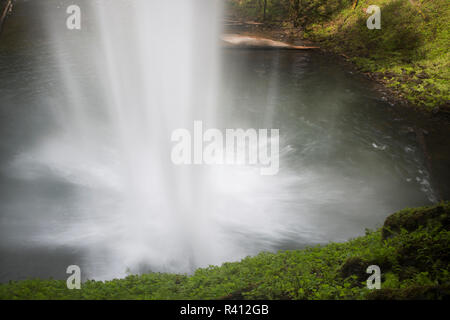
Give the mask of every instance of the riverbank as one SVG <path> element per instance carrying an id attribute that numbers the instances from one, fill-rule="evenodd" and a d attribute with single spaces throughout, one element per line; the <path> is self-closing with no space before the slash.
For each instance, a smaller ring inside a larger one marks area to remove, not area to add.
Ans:
<path id="1" fill-rule="evenodd" d="M 83 283 L 81 290 L 67 290 L 65 280 L 27 280 L 0 285 L 0 299 L 320 299 L 441 299 L 450 297 L 450 203 L 443 203 L 436 206 L 402 210 L 388 217 L 382 228 L 376 231 L 366 230 L 366 235 L 343 243 L 331 243 L 327 245 L 307 248 L 303 250 L 283 251 L 276 253 L 262 253 L 254 257 L 247 257 L 241 261 L 200 269 L 190 276 L 178 274 L 152 273 L 140 275 L 131 275 L 124 279 L 118 279 L 106 282 L 90 281 Z M 365 271 L 369 265 L 378 265 L 381 269 L 381 290 L 367 290 L 366 281 L 369 276 Z"/>
<path id="2" fill-rule="evenodd" d="M 450 36 L 447 27 L 450 23 L 450 4 L 446 0 L 428 1 L 402 1 L 394 0 L 358 1 L 354 9 L 351 2 L 341 5 L 335 4 L 332 0 L 323 5 L 319 0 L 310 2 L 319 5 L 309 7 L 308 17 L 302 16 L 301 7 L 294 21 L 291 13 L 279 13 L 280 9 L 275 7 L 269 10 L 264 24 L 243 25 L 245 34 L 251 34 L 296 44 L 311 43 L 318 45 L 323 50 L 341 55 L 361 72 L 382 85 L 390 95 L 398 101 L 435 114 L 439 114 L 448 119 L 450 112 L 449 81 L 450 77 L 450 55 L 448 49 L 450 45 Z M 234 20 L 243 19 L 261 19 L 257 12 L 245 6 L 252 1 L 244 1 L 238 6 L 234 1 L 230 1 L 232 5 L 230 11 Z M 381 9 L 381 30 L 369 30 L 366 25 L 366 21 L 369 16 L 365 11 L 369 5 L 378 5 Z"/>

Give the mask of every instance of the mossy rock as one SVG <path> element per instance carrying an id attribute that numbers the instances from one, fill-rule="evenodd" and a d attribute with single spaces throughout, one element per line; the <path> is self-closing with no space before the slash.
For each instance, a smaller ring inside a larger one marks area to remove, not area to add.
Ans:
<path id="1" fill-rule="evenodd" d="M 425 226 L 430 223 L 440 223 L 444 229 L 449 230 L 450 222 L 450 203 L 443 203 L 430 207 L 424 207 L 412 209 L 405 209 L 393 214 L 386 219 L 382 229 L 382 239 L 386 239 L 399 233 L 403 228 L 409 232 L 415 231 L 421 226 Z"/>
<path id="2" fill-rule="evenodd" d="M 364 260 L 359 257 L 351 257 L 347 259 L 339 270 L 339 273 L 343 279 L 355 276 L 357 277 L 358 282 L 360 282 L 367 278 L 367 272 L 366 274 L 367 267 L 371 265 L 371 264 Z"/>
<path id="3" fill-rule="evenodd" d="M 410 287 L 402 289 L 387 289 L 373 290 L 365 297 L 370 300 L 448 300 L 450 297 L 450 285 L 440 285 L 436 286 L 424 286 Z"/>

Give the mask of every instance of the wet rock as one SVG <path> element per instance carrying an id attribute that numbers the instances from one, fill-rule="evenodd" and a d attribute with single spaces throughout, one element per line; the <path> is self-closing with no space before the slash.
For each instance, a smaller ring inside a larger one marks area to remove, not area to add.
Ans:
<path id="1" fill-rule="evenodd" d="M 409 126 L 404 126 L 406 127 L 402 127 L 401 132 L 403 134 L 415 134 L 415 132 L 414 128 Z M 396 121 L 400 121 L 403 119 L 393 119 Z"/>

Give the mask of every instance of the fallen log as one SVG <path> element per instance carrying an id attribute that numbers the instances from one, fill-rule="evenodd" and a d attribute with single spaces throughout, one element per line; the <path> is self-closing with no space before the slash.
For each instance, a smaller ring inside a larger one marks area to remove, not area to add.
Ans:
<path id="1" fill-rule="evenodd" d="M 301 46 L 293 45 L 283 42 L 260 37 L 243 35 L 233 34 L 227 34 L 222 36 L 222 41 L 226 47 L 240 47 L 263 48 L 288 49 L 300 50 L 319 49 L 319 47 L 313 46 Z"/>
<path id="2" fill-rule="evenodd" d="M 232 20 L 226 19 L 224 20 L 224 24 L 225 26 L 232 25 L 263 25 L 263 23 L 259 22 L 252 21 L 248 21 Z"/>

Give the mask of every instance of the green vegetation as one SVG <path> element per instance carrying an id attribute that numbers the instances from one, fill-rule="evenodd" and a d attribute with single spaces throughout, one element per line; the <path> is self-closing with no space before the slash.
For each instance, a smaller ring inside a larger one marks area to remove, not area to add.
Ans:
<path id="1" fill-rule="evenodd" d="M 450 56 L 448 48 L 450 48 L 450 1 L 443 0 L 359 0 L 353 10 L 354 0 L 268 0 L 265 21 L 266 28 L 281 28 L 298 37 L 316 42 L 324 49 L 346 56 L 364 72 L 369 72 L 401 97 L 427 110 L 439 107 L 448 111 L 450 107 L 449 85 Z M 239 18 L 263 21 L 261 6 L 262 0 L 228 0 L 231 14 Z M 365 24 L 369 16 L 365 11 L 369 5 L 378 5 L 381 9 L 381 30 L 369 30 Z"/>
<path id="2" fill-rule="evenodd" d="M 281 251 L 277 253 L 262 253 L 254 257 L 248 257 L 239 262 L 229 263 L 197 270 L 192 276 L 174 274 L 152 273 L 104 282 L 90 281 L 83 283 L 81 290 L 67 290 L 65 281 L 55 280 L 28 280 L 0 285 L 0 299 L 439 299 L 448 297 L 450 293 L 450 274 L 449 270 L 450 250 L 450 203 L 443 203 L 435 206 L 403 210 L 388 217 L 383 227 L 377 231 L 366 231 L 366 235 L 343 243 L 331 243 L 327 245 L 292 251 Z M 374 264 L 380 266 L 382 273 L 382 287 L 379 291 L 366 289 L 367 267 Z"/>

